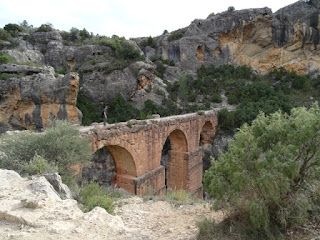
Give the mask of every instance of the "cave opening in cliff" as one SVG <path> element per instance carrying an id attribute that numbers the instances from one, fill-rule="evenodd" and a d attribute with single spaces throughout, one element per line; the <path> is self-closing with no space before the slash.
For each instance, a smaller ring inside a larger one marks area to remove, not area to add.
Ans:
<path id="1" fill-rule="evenodd" d="M 187 142 L 186 138 L 184 134 L 181 130 L 173 130 L 167 138 L 163 146 L 161 159 L 161 163 L 165 168 L 165 184 L 167 191 L 173 191 L 181 189 L 186 189 L 187 182 L 186 161 L 184 161 L 187 150 Z"/>
<path id="2" fill-rule="evenodd" d="M 203 62 L 204 60 L 204 55 L 203 50 L 201 45 L 197 47 L 197 55 L 198 61 Z"/>

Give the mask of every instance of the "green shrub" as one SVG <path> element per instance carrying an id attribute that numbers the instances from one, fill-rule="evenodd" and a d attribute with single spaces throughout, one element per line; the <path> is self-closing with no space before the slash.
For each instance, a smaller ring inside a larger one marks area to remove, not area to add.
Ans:
<path id="1" fill-rule="evenodd" d="M 195 202 L 196 200 L 197 199 L 188 192 L 188 191 L 181 189 L 180 190 L 172 191 L 168 191 L 166 197 L 165 195 L 166 200 L 167 200 L 174 203 L 185 204 L 191 204 Z"/>
<path id="2" fill-rule="evenodd" d="M 86 211 L 90 211 L 97 206 L 105 209 L 108 213 L 113 214 L 114 212 L 114 202 L 111 197 L 107 195 L 105 190 L 96 183 L 92 182 L 85 187 L 81 189 L 80 188 L 80 193 L 81 201 L 84 206 L 84 210 Z"/>
<path id="3" fill-rule="evenodd" d="M 40 156 L 46 160 L 50 166 L 57 166 L 60 174 L 63 180 L 69 179 L 68 180 L 73 181 L 73 171 L 70 167 L 75 164 L 87 165 L 91 159 L 92 154 L 88 139 L 81 137 L 77 128 L 64 121 L 56 120 L 52 128 L 48 129 L 43 134 L 35 133 L 27 133 L 23 132 L 15 135 L 4 135 L 0 136 L 0 152 L 5 153 L 0 162 L 0 167 L 14 170 L 18 172 L 22 172 L 25 166 L 31 165 L 36 163 L 35 160 L 40 161 L 34 156 Z M 73 184 L 73 182 L 66 182 L 66 184 Z"/>
<path id="4" fill-rule="evenodd" d="M 146 39 L 148 40 L 144 40 L 141 42 L 141 46 L 144 47 L 149 46 L 153 48 L 156 48 L 156 44 L 154 39 L 150 36 Z"/>
<path id="5" fill-rule="evenodd" d="M 229 132 L 233 132 L 236 126 L 235 123 L 235 113 L 234 111 L 230 111 L 230 113 L 226 108 L 219 110 L 218 115 L 218 125 L 221 130 Z"/>
<path id="6" fill-rule="evenodd" d="M 183 29 L 179 29 L 175 31 L 174 31 L 169 35 L 168 40 L 169 42 L 172 41 L 180 39 L 184 36 L 185 30 Z"/>
<path id="7" fill-rule="evenodd" d="M 37 28 L 36 32 L 48 32 L 53 31 L 53 25 L 50 23 L 45 23 L 47 24 L 43 24 L 38 28 Z"/>
<path id="8" fill-rule="evenodd" d="M 119 92 L 111 103 L 109 108 L 108 109 L 108 116 L 109 114 L 108 121 L 110 123 L 121 122 L 125 122 L 131 119 L 137 119 L 140 114 L 139 110 L 134 107 L 124 100 L 124 99 L 120 93 Z"/>
<path id="9" fill-rule="evenodd" d="M 0 64 L 5 64 L 9 63 L 13 61 L 11 57 L 6 55 L 3 55 L 0 51 Z"/>
<path id="10" fill-rule="evenodd" d="M 296 227 L 306 222 L 311 215 L 314 208 L 318 203 L 313 198 L 315 191 L 320 185 L 319 179 L 320 167 L 320 150 L 319 146 L 320 132 L 320 107 L 315 103 L 309 110 L 305 108 L 292 108 L 290 116 L 279 111 L 267 116 L 261 113 L 253 122 L 251 126 L 244 124 L 235 136 L 234 140 L 229 143 L 228 152 L 219 155 L 218 161 L 213 161 L 209 170 L 205 172 L 204 185 L 210 196 L 215 198 L 215 208 L 224 208 L 229 214 L 226 223 L 228 227 L 239 226 L 244 229 L 248 239 L 275 239 L 280 231 L 284 234 L 288 228 Z"/>
<path id="11" fill-rule="evenodd" d="M 101 112 L 102 107 L 97 106 L 88 98 L 83 94 L 81 90 L 80 90 L 78 94 L 77 101 L 77 105 L 78 109 L 82 112 L 83 115 L 82 122 L 83 125 L 87 126 L 94 122 L 101 122 L 102 120 L 102 118 L 100 114 Z"/>
<path id="12" fill-rule="evenodd" d="M 48 173 L 53 173 L 58 172 L 58 167 L 53 164 L 55 163 L 48 163 L 48 161 L 41 156 L 35 154 L 33 158 L 22 166 L 22 171 L 30 175 L 34 175 Z"/>
<path id="13" fill-rule="evenodd" d="M 226 235 L 221 229 L 217 227 L 216 223 L 212 220 L 207 218 L 205 218 L 195 223 L 199 230 L 197 237 L 198 240 L 218 239 L 222 240 L 225 235 Z"/>
<path id="14" fill-rule="evenodd" d="M 6 41 L 7 41 L 11 38 L 11 34 L 7 31 L 1 28 L 0 29 L 0 39 Z"/>
<path id="15" fill-rule="evenodd" d="M 10 24 L 6 24 L 3 29 L 9 33 L 12 37 L 17 37 L 19 32 L 22 32 L 23 30 L 24 29 L 20 26 L 16 24 L 8 23 Z"/>
<path id="16" fill-rule="evenodd" d="M 6 73 L 2 73 L 0 76 L 0 79 L 3 80 L 7 80 L 11 78 L 19 78 L 23 76 L 25 76 L 25 75 L 21 73 L 17 74 Z"/>
<path id="17" fill-rule="evenodd" d="M 294 77 L 292 83 L 292 87 L 296 89 L 303 89 L 305 87 L 307 80 L 306 76 L 300 76 L 298 75 Z"/>
<path id="18" fill-rule="evenodd" d="M 228 12 L 232 12 L 235 11 L 235 7 L 231 6 L 228 7 Z"/>
<path id="19" fill-rule="evenodd" d="M 217 103 L 221 103 L 222 101 L 222 99 L 220 95 L 221 94 L 213 93 L 210 98 L 211 101 Z"/>
<path id="20" fill-rule="evenodd" d="M 64 65 L 58 70 L 55 71 L 59 74 L 63 74 L 64 76 L 67 72 L 67 65 Z"/>
<path id="21" fill-rule="evenodd" d="M 98 42 L 99 45 L 103 45 L 107 46 L 111 48 L 113 52 L 113 56 L 118 59 L 128 60 L 133 61 L 143 60 L 143 56 L 140 55 L 140 53 L 136 47 L 130 42 L 124 38 L 120 38 L 115 36 L 115 37 L 110 38 L 106 38 L 106 37 L 100 39 Z"/>
<path id="22" fill-rule="evenodd" d="M 233 105 L 238 103 L 238 100 L 236 96 L 231 94 L 227 96 L 228 98 L 228 104 L 229 104 Z"/>

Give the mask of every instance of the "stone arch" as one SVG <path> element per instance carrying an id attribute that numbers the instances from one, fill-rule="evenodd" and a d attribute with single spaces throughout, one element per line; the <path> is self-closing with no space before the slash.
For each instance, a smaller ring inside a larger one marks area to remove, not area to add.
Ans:
<path id="1" fill-rule="evenodd" d="M 210 144 L 215 134 L 215 129 L 210 121 L 206 121 L 202 128 L 200 135 L 200 139 L 199 143 L 203 145 Z"/>
<path id="2" fill-rule="evenodd" d="M 187 152 L 188 148 L 187 143 L 187 139 L 185 135 L 181 130 L 177 129 L 171 132 L 168 137 L 169 137 L 171 146 L 171 150 L 179 152 Z"/>
<path id="3" fill-rule="evenodd" d="M 116 187 L 122 188 L 129 192 L 133 194 L 136 194 L 135 183 L 134 185 L 134 180 L 137 176 L 137 172 L 136 165 L 132 156 L 125 148 L 115 145 L 108 145 L 106 147 L 112 156 L 114 160 L 115 166 L 115 173 L 116 173 L 115 177 Z"/>
<path id="4" fill-rule="evenodd" d="M 212 145 L 212 141 L 214 137 L 215 133 L 215 128 L 211 122 L 210 121 L 206 121 L 203 126 L 200 133 L 199 139 L 199 143 L 202 149 L 202 153 L 203 169 L 204 171 L 208 169 L 211 165 L 211 159 L 213 146 Z"/>
<path id="5" fill-rule="evenodd" d="M 171 132 L 168 137 L 170 141 L 171 150 L 168 153 L 168 157 L 166 169 L 166 174 L 167 178 L 166 185 L 167 189 L 174 190 L 183 189 L 187 189 L 187 183 L 188 177 L 186 156 L 188 149 L 187 139 L 184 133 L 181 130 L 177 129 Z"/>
<path id="6" fill-rule="evenodd" d="M 197 48 L 197 55 L 198 61 L 203 62 L 204 60 L 204 55 L 203 50 L 201 45 L 200 44 Z"/>

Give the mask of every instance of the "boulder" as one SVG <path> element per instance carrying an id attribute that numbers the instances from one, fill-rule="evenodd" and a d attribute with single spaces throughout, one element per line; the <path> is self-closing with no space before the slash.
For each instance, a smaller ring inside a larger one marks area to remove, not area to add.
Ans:
<path id="1" fill-rule="evenodd" d="M 61 176 L 57 173 L 53 173 L 51 174 L 45 174 L 43 175 L 46 179 L 53 187 L 55 190 L 59 195 L 62 199 L 72 199 L 73 197 L 72 193 L 68 187 L 68 186 L 63 183 L 61 179 Z"/>
<path id="2" fill-rule="evenodd" d="M 2 169 L 0 169 L 0 182 L 2 183 L 17 179 L 21 179 L 21 176 L 16 172 L 12 170 Z"/>
<path id="3" fill-rule="evenodd" d="M 58 193 L 56 192 L 54 188 L 50 183 L 44 176 L 39 176 L 41 177 L 35 177 L 31 183 L 30 184 L 31 189 L 36 193 L 34 194 L 40 194 L 44 196 L 44 197 L 52 200 L 59 201 L 61 200 Z"/>

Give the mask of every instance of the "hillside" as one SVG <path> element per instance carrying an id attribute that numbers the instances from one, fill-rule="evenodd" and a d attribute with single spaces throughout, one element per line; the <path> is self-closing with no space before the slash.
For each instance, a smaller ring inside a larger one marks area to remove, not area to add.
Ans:
<path id="1" fill-rule="evenodd" d="M 121 95 L 124 100 L 134 107 L 124 119 L 115 118 L 111 121 L 125 121 L 131 118 L 145 118 L 150 114 L 157 112 L 163 115 L 178 114 L 216 107 L 213 100 L 208 99 L 208 93 L 196 92 L 184 100 L 181 78 L 187 75 L 199 80 L 198 71 L 201 67 L 210 68 L 210 66 L 221 67 L 227 65 L 240 66 L 244 65 L 252 69 L 252 73 L 260 75 L 281 69 L 317 80 L 319 69 L 319 33 L 318 28 L 319 0 L 299 1 L 273 13 L 267 8 L 230 11 L 209 15 L 207 19 L 196 19 L 187 27 L 152 38 L 140 38 L 128 40 L 116 36 L 108 37 L 90 35 L 88 31 L 74 28 L 69 32 L 55 30 L 48 23 L 36 28 L 9 23 L 0 31 L 1 63 L 0 69 L 1 83 L 0 93 L 2 97 L 0 109 L 0 120 L 2 131 L 9 129 L 40 129 L 48 127 L 53 119 L 67 119 L 71 122 L 89 124 L 95 121 L 100 121 L 99 110 L 105 104 L 115 105 L 117 96 Z M 298 105 L 310 100 L 317 100 L 317 95 L 311 91 L 306 94 L 296 93 L 305 97 Z M 128 104 L 117 109 L 112 105 L 111 114 L 116 115 L 118 111 L 123 112 L 123 107 L 128 108 Z M 208 83 L 211 88 L 216 86 L 215 76 L 209 76 Z M 269 82 L 271 86 L 280 79 L 269 77 Z M 239 80 L 247 75 L 235 75 L 233 80 Z M 68 72 L 75 72 L 69 84 Z M 196 103 L 189 108 L 184 101 Z M 222 96 L 227 89 L 215 93 Z M 288 83 L 290 89 L 293 83 L 291 78 Z M 317 86 L 318 80 L 309 84 Z M 246 82 L 252 82 L 251 75 Z M 163 111 L 156 107 L 162 105 Z M 176 94 L 179 90 L 179 86 L 182 94 Z M 223 74 L 221 81 L 226 81 Z M 195 84 L 194 91 L 199 88 Z"/>

